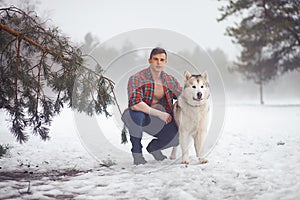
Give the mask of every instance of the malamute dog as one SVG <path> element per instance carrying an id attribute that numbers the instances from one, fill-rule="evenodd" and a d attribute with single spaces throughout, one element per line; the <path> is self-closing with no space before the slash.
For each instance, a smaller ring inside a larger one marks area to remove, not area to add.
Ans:
<path id="1" fill-rule="evenodd" d="M 184 74 L 185 79 L 183 93 L 178 97 L 178 101 L 174 105 L 174 118 L 178 126 L 179 132 L 179 142 L 181 147 L 182 153 L 182 164 L 189 164 L 189 145 L 192 137 L 194 142 L 195 151 L 200 163 L 207 163 L 208 161 L 204 158 L 200 158 L 200 153 L 204 138 L 207 132 L 208 124 L 209 120 L 210 98 L 209 100 L 210 94 L 208 75 L 207 72 L 197 75 L 192 75 L 187 71 L 185 71 Z M 176 159 L 176 155 L 177 147 L 174 147 L 171 154 L 170 159 Z"/>

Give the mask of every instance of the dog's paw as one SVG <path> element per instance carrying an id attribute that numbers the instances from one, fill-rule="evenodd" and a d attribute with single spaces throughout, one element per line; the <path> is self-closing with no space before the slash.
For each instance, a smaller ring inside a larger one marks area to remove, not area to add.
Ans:
<path id="1" fill-rule="evenodd" d="M 169 157 L 171 160 L 175 160 L 176 158 L 177 157 L 172 155 Z"/>
<path id="2" fill-rule="evenodd" d="M 204 158 L 199 158 L 200 165 L 201 164 L 209 163 L 208 162 L 208 160 Z"/>
<path id="3" fill-rule="evenodd" d="M 189 164 L 189 160 L 182 160 L 182 164 Z"/>

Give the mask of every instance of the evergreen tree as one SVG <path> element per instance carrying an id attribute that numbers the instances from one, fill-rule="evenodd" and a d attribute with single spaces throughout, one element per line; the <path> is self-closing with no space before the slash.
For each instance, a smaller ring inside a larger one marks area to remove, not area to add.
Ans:
<path id="1" fill-rule="evenodd" d="M 0 8 L 0 57 L 0 109 L 7 111 L 11 118 L 11 124 L 10 129 L 20 143 L 24 142 L 28 140 L 28 132 L 32 131 L 34 134 L 39 135 L 44 140 L 49 139 L 49 126 L 54 116 L 60 112 L 65 104 L 81 112 L 85 112 L 90 115 L 97 113 L 105 113 L 108 117 L 107 106 L 113 102 L 112 90 L 113 88 L 112 81 L 102 75 L 102 68 L 98 65 L 94 68 L 84 66 L 84 61 L 80 49 L 71 44 L 67 37 L 62 36 L 58 29 L 47 27 L 46 23 L 41 21 L 35 12 L 25 12 L 15 7 Z"/>
<path id="2" fill-rule="evenodd" d="M 237 62 L 235 62 L 234 69 L 242 73 L 249 79 L 260 85 L 261 96 L 262 94 L 262 85 L 275 78 L 280 74 L 290 71 L 299 70 L 300 66 L 300 2 L 297 0 L 237 0 L 233 1 L 229 1 L 228 5 L 221 8 L 222 15 L 219 20 L 220 21 L 224 20 L 232 16 L 239 16 L 243 19 L 234 26 L 228 28 L 226 32 L 228 35 L 234 38 L 234 42 L 239 44 L 242 48 L 241 54 Z M 263 103 L 262 95 L 261 97 L 261 103 Z"/>

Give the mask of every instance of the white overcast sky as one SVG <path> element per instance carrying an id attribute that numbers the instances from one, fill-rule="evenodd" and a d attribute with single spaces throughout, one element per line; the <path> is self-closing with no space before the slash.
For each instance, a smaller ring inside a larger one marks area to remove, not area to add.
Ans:
<path id="1" fill-rule="evenodd" d="M 224 35 L 226 27 L 233 24 L 233 21 L 227 21 L 218 23 L 216 19 L 221 15 L 217 8 L 221 7 L 221 3 L 216 0 L 187 0 L 183 1 L 167 0 L 153 0 L 149 1 L 143 0 L 39 0 L 37 6 L 37 10 L 39 16 L 49 18 L 52 24 L 59 27 L 63 33 L 70 37 L 72 41 L 76 42 L 83 41 L 84 36 L 89 32 L 96 36 L 103 42 L 119 34 L 129 31 L 142 28 L 159 28 L 174 31 L 184 35 L 193 40 L 205 49 L 213 49 L 218 48 L 222 49 L 231 60 L 235 58 L 239 53 L 238 47 L 231 42 L 231 38 Z M 9 4 L 16 2 L 20 3 L 22 1 L 15 1 L 11 0 Z M 35 1 L 30 1 L 31 5 Z"/>

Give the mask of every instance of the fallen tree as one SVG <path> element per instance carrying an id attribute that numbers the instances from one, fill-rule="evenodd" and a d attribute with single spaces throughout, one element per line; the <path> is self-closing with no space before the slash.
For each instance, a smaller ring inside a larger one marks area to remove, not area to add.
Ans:
<path id="1" fill-rule="evenodd" d="M 11 119 L 9 122 L 11 131 L 20 143 L 27 141 L 29 132 L 39 136 L 44 140 L 49 139 L 49 127 L 54 116 L 61 112 L 62 108 L 66 105 L 75 109 L 80 112 L 84 112 L 90 115 L 103 113 L 107 116 L 110 115 L 107 110 L 108 105 L 113 104 L 115 99 L 113 88 L 113 82 L 102 74 L 102 67 L 98 64 L 88 67 L 84 65 L 84 57 L 80 49 L 71 44 L 68 38 L 62 35 L 57 28 L 47 27 L 46 22 L 42 22 L 35 12 L 25 12 L 15 7 L 0 8 L 1 23 L 0 28 L 0 109 L 5 110 L 9 115 Z"/>

